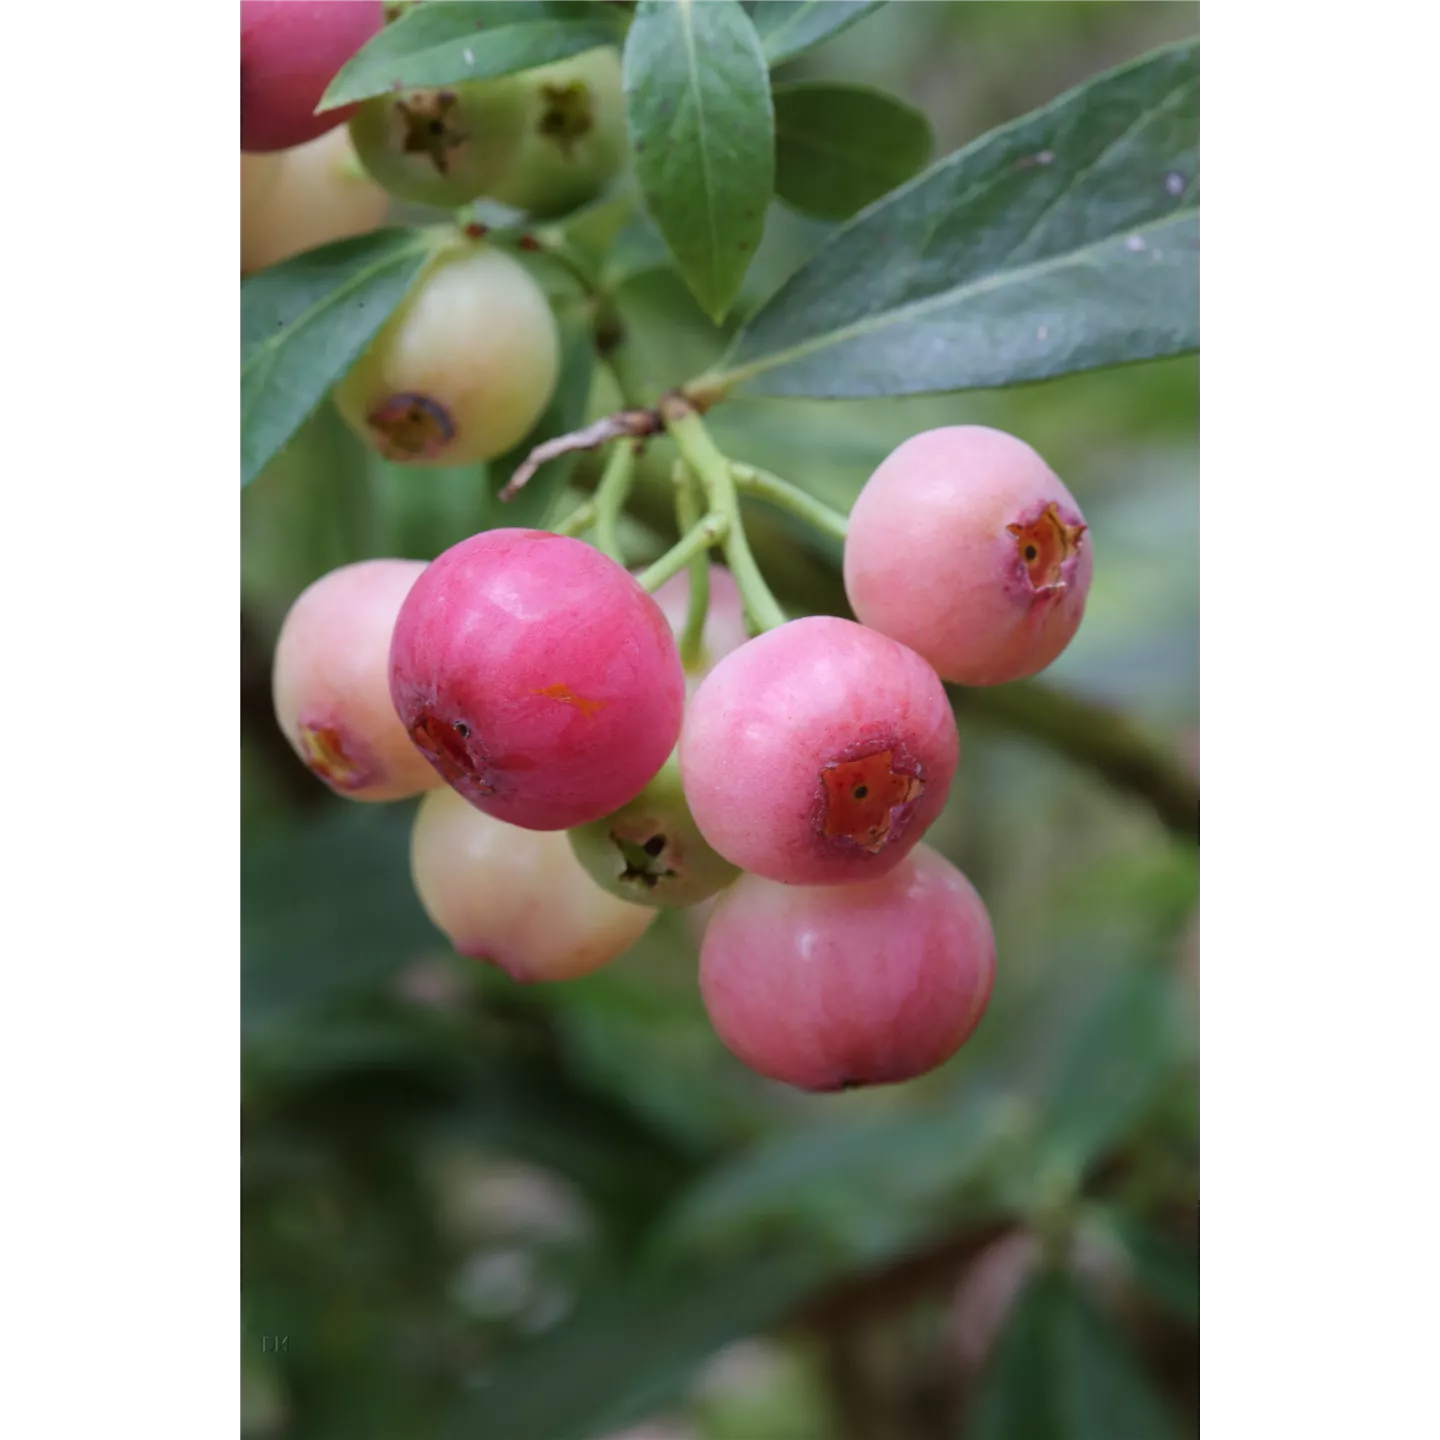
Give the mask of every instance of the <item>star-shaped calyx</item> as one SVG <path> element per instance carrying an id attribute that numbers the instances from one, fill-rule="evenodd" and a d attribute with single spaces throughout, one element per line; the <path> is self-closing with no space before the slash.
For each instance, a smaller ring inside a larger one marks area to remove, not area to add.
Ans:
<path id="1" fill-rule="evenodd" d="M 575 145 L 594 129 L 594 105 L 588 87 L 579 81 L 563 86 L 545 85 L 540 88 L 543 107 L 537 130 L 542 136 L 554 140 L 565 157 L 570 158 Z"/>
<path id="2" fill-rule="evenodd" d="M 1035 520 L 1027 524 L 1011 524 L 1006 527 L 1009 534 L 1015 537 L 1017 549 L 1032 587 L 1037 591 L 1064 587 L 1062 575 L 1064 563 L 1077 553 L 1081 539 L 1087 528 L 1084 524 L 1068 524 L 1060 514 L 1057 504 L 1052 501 Z"/>
<path id="3" fill-rule="evenodd" d="M 454 152 L 470 138 L 458 111 L 459 99 L 454 91 L 423 92 L 395 103 L 404 128 L 402 148 L 405 154 L 418 154 L 428 157 L 440 175 L 447 176 Z"/>
<path id="4" fill-rule="evenodd" d="M 667 850 L 667 842 L 664 834 L 655 834 L 640 842 L 612 832 L 612 839 L 624 863 L 624 868 L 619 878 L 621 882 L 646 890 L 652 890 L 664 880 L 676 878 L 677 872 L 666 865 L 663 859 Z"/>
<path id="5" fill-rule="evenodd" d="M 894 750 L 885 750 L 868 756 L 827 766 L 820 772 L 825 791 L 824 835 L 829 838 L 846 838 L 858 844 L 871 853 L 879 853 L 888 843 L 899 809 L 914 802 L 923 792 L 924 784 L 920 777 L 894 767 Z"/>
<path id="6" fill-rule="evenodd" d="M 401 460 L 433 459 L 442 453 L 455 438 L 455 426 L 446 408 L 429 396 L 408 392 L 390 396 L 372 409 L 367 416 L 367 423 L 386 459 Z"/>

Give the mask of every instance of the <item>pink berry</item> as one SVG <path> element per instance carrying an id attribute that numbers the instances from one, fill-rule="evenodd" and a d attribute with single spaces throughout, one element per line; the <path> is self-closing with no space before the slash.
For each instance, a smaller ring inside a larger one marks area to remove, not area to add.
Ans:
<path id="1" fill-rule="evenodd" d="M 561 830 L 601 818 L 633 799 L 663 766 L 678 737 L 685 699 L 684 678 L 673 636 L 661 610 L 621 566 L 579 540 L 533 530 L 505 529 L 483 532 L 449 549 L 430 565 L 410 593 L 395 625 L 390 664 L 390 695 L 406 730 L 441 775 L 476 807 L 513 825 L 536 830 Z"/>
<path id="2" fill-rule="evenodd" d="M 717 663 L 749 640 L 739 588 L 730 571 L 722 566 L 712 565 L 709 569 L 710 600 L 702 635 L 702 653 L 689 681 L 692 692 Z M 683 631 L 687 619 L 690 591 L 689 571 L 685 569 L 654 591 L 654 598 L 666 615 L 677 636 Z"/>
<path id="3" fill-rule="evenodd" d="M 687 799 L 699 830 L 714 849 L 740 868 L 786 884 L 839 884 L 877 877 L 895 868 L 935 820 L 945 803 L 958 760 L 959 741 L 950 704 L 936 674 L 917 654 L 889 638 L 847 620 L 817 615 L 789 622 L 747 643 L 715 666 L 690 703 L 681 740 L 680 761 Z"/>
<path id="4" fill-rule="evenodd" d="M 389 693 L 388 662 L 391 633 L 405 597 L 425 568 L 424 562 L 382 558 L 342 567 L 318 579 L 297 599 L 285 619 L 277 642 L 273 671 L 274 706 L 280 727 L 301 759 L 336 792 L 353 799 L 383 801 L 405 798 L 441 783 L 424 756 L 414 747 L 394 712 Z"/>
<path id="5" fill-rule="evenodd" d="M 904 1081 L 930 1071 L 951 1057 L 976 1028 L 988 1004 L 994 978 L 995 940 L 986 907 L 966 877 L 939 854 L 923 844 L 885 877 L 843 887 L 792 887 L 746 875 L 721 896 L 704 932 L 699 979 L 707 1011 L 722 1040 L 740 1059 L 762 1075 L 813 1092 Z"/>
<path id="6" fill-rule="evenodd" d="M 905 441 L 875 471 L 853 505 L 844 555 L 844 576 L 849 601 L 862 622 L 917 650 L 945 679 L 968 685 L 998 684 L 1033 675 L 1055 661 L 1080 626 L 1092 573 L 1091 541 L 1082 514 L 1066 487 L 1033 449 L 1015 437 L 981 426 L 933 429 Z"/>
<path id="7" fill-rule="evenodd" d="M 306 143 L 347 120 L 356 107 L 350 106 L 315 115 L 314 111 L 334 76 L 385 24 L 384 0 L 241 0 L 241 150 L 268 153 Z"/>
<path id="8" fill-rule="evenodd" d="M 659 912 L 618 899 L 595 884 L 576 860 L 564 834 L 517 829 L 480 812 L 447 787 L 426 795 L 417 812 L 411 840 L 411 875 L 425 911 L 460 953 L 497 964 L 518 982 L 557 981 L 588 974 L 619 956 L 639 939 Z"/>

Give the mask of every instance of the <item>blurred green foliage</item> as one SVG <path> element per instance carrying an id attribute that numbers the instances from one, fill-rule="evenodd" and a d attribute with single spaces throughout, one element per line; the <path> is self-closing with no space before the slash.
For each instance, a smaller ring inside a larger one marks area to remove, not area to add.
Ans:
<path id="1" fill-rule="evenodd" d="M 456 1434 L 486 1440 L 583 1440 L 637 1426 L 635 1440 L 948 1440 L 952 1437 L 1121 1440 L 1196 1432 L 1198 1418 L 1197 850 L 1137 797 L 1006 724 L 961 711 L 962 766 L 950 807 L 930 838 L 972 877 L 992 910 L 1000 946 L 996 998 L 973 1043 L 932 1077 L 895 1089 L 814 1099 L 758 1080 L 723 1050 L 699 1006 L 693 919 L 667 913 L 632 953 L 593 978 L 530 990 L 454 956 L 421 912 L 408 877 L 409 806 L 350 806 L 325 795 L 284 747 L 269 711 L 268 657 L 285 610 L 306 584 L 337 565 L 376 554 L 426 558 L 497 518 L 493 476 L 472 470 L 408 473 L 368 457 L 326 407 L 243 496 L 244 1423 L 247 1436 L 350 1440 Z M 1191 357 L 995 393 L 832 405 L 735 401 L 712 416 L 719 442 L 844 508 L 890 447 L 932 424 L 994 423 L 1032 442 L 1068 482 L 1089 518 L 1099 559 L 1085 627 L 1045 680 L 1126 714 L 1182 769 L 1198 765 L 1198 366 Z M 865 80 L 903 96 L 930 117 L 940 155 L 1100 69 L 1198 29 L 1197 7 L 1183 4 L 895 3 L 781 69 L 783 78 Z M 591 394 L 597 412 L 615 406 L 614 380 L 641 396 L 701 371 L 724 342 L 675 280 L 640 255 L 616 302 L 625 338 Z M 757 507 L 755 548 L 787 604 L 841 608 L 832 548 Z M 828 231 L 777 206 L 745 292 L 752 309 Z M 667 448 L 648 454 L 631 539 L 637 561 L 669 542 Z M 596 478 L 588 456 L 567 477 L 582 489 Z M 1027 1260 L 1003 1238 L 1032 1236 Z"/>

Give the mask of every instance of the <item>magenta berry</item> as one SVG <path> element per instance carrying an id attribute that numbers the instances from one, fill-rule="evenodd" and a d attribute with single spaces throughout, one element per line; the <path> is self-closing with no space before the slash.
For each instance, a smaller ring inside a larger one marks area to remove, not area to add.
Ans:
<path id="1" fill-rule="evenodd" d="M 1033 675 L 1053 662 L 1073 638 L 1081 622 L 1092 573 L 1091 540 L 1083 516 L 1068 490 L 1033 449 L 1014 437 L 986 427 L 966 426 L 930 430 L 903 443 L 876 470 L 853 505 L 844 555 L 844 578 L 850 602 L 861 621 L 918 651 L 945 679 L 968 685 L 993 685 Z"/>
<path id="2" fill-rule="evenodd" d="M 574 853 L 594 880 L 619 897 L 661 908 L 684 908 L 703 901 L 737 878 L 740 871 L 716 853 L 702 838 L 686 803 L 677 760 L 673 755 L 655 778 L 634 799 L 613 814 L 569 832 Z"/>
<path id="3" fill-rule="evenodd" d="M 442 787 L 422 800 L 412 829 L 411 874 L 425 911 L 460 953 L 501 966 L 517 982 L 560 981 L 587 974 L 619 956 L 640 938 L 659 912 L 618 899 L 596 885 L 580 866 L 563 834 L 518 829 L 479 812 L 452 790 Z"/>
<path id="4" fill-rule="evenodd" d="M 384 25 L 384 0 L 241 0 L 241 150 L 266 153 L 291 148 L 315 138 L 348 119 L 354 107 L 346 107 L 315 115 L 314 111 L 334 76 Z"/>
<path id="5" fill-rule="evenodd" d="M 388 667 L 391 633 L 405 597 L 425 568 L 424 562 L 382 558 L 343 567 L 318 579 L 295 601 L 282 626 L 275 653 L 273 676 L 274 707 L 282 732 L 308 767 L 340 795 L 363 800 L 395 800 L 435 787 L 441 782 L 423 755 L 415 748 L 396 716 L 389 696 Z"/>
<path id="6" fill-rule="evenodd" d="M 867 628 L 839 618 L 816 616 L 792 621 L 751 641 L 721 661 L 698 689 L 687 714 L 679 755 L 686 793 L 697 826 L 715 850 L 742 869 L 788 884 L 825 885 L 878 877 L 897 866 L 943 809 L 958 760 L 959 741 L 950 704 L 935 672 L 913 651 Z"/>
<path id="7" fill-rule="evenodd" d="M 922 844 L 884 877 L 849 886 L 793 887 L 746 875 L 721 896 L 703 934 L 700 980 L 705 1005 L 716 1030 L 733 1053 L 762 1075 L 812 1092 L 899 1082 L 927 1073 L 951 1057 L 977 1027 L 988 1004 L 994 978 L 995 940 L 986 907 L 966 877 L 939 854 Z"/>
<path id="8" fill-rule="evenodd" d="M 476 807 L 511 824 L 537 830 L 564 829 L 602 818 L 634 798 L 663 766 L 679 734 L 685 698 L 683 674 L 673 636 L 661 610 L 624 568 L 581 541 L 533 530 L 501 529 L 479 534 L 447 550 L 428 567 L 408 597 L 395 626 L 390 663 L 390 695 L 406 730 L 442 776 Z"/>

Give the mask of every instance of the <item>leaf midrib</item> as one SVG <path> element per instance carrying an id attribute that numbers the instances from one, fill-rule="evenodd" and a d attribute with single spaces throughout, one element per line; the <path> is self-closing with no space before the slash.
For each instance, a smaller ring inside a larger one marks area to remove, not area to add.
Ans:
<path id="1" fill-rule="evenodd" d="M 766 355 L 748 365 L 721 371 L 705 379 L 728 387 L 847 340 L 901 323 L 930 310 L 943 308 L 955 302 L 988 292 L 1012 281 L 1063 268 L 1084 259 L 1104 246 L 1113 244 L 1120 234 L 1141 235 L 1182 219 L 1198 216 L 1198 209 L 1178 209 L 1165 216 L 1140 225 L 1126 226 L 1097 239 L 1088 245 L 1018 267 L 992 271 L 977 280 L 862 319 L 835 330 L 831 330 L 787 350 Z"/>
<path id="2" fill-rule="evenodd" d="M 720 243 L 716 220 L 715 198 L 712 181 L 707 136 L 707 118 L 698 67 L 693 26 L 693 0 L 676 0 L 686 49 L 687 61 L 697 120 L 697 134 L 706 204 L 706 215 L 710 236 L 710 247 L 708 259 L 710 300 L 712 304 L 719 277 L 717 268 L 720 254 Z"/>

